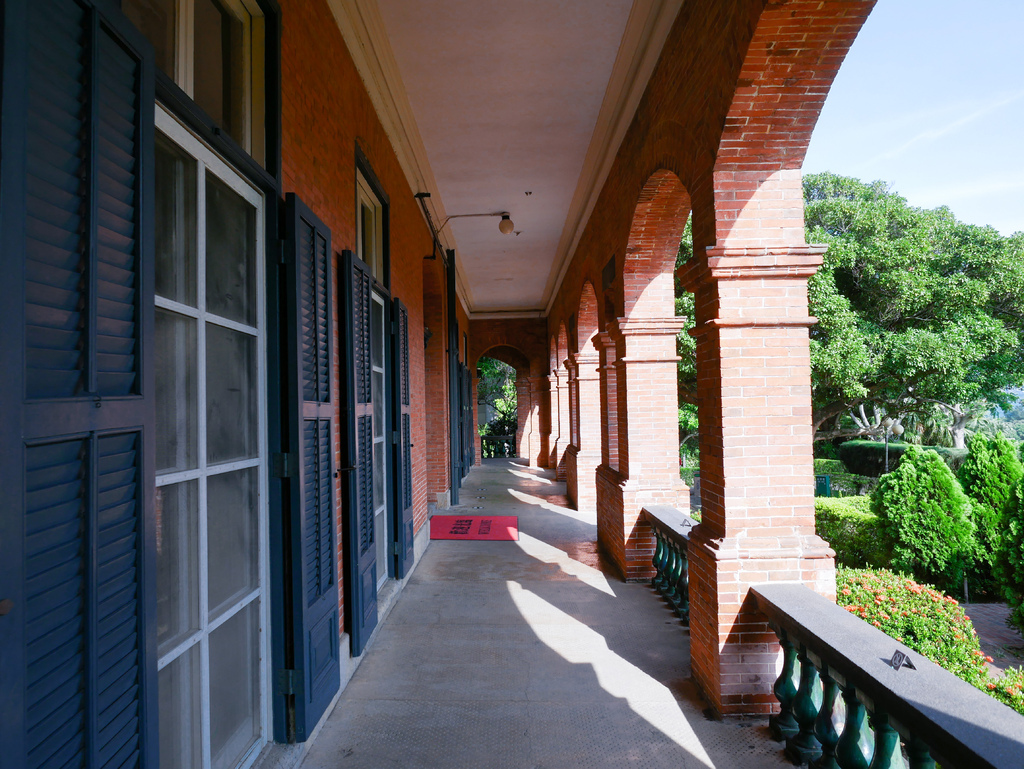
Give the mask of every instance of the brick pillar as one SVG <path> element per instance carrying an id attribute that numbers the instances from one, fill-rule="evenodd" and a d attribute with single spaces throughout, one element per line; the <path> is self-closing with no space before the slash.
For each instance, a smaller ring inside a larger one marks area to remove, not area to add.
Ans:
<path id="1" fill-rule="evenodd" d="M 679 274 L 685 286 L 696 294 L 697 326 L 694 330 L 698 378 L 702 498 L 702 523 L 695 528 L 689 544 L 692 674 L 717 712 L 724 714 L 770 713 L 778 646 L 764 619 L 751 609 L 748 586 L 771 581 L 803 582 L 824 595 L 835 595 L 833 555 L 827 544 L 815 535 L 810 370 L 808 328 L 816 321 L 807 314 L 807 280 L 821 263 L 822 248 L 794 245 L 766 249 L 708 248 L 706 260 L 693 260 Z"/>
<path id="2" fill-rule="evenodd" d="M 570 500 L 578 510 L 593 510 L 596 504 L 596 486 L 595 473 L 602 460 L 601 384 L 599 370 L 599 354 L 591 349 L 575 355 L 575 414 L 576 440 L 574 461 L 576 477 L 575 496 L 569 496 Z"/>
<path id="3" fill-rule="evenodd" d="M 559 468 L 560 452 L 562 448 L 560 414 L 561 413 L 560 400 L 561 394 L 559 386 L 559 376 L 557 371 L 547 376 L 549 399 L 549 415 L 548 468 Z"/>
<path id="4" fill-rule="evenodd" d="M 558 395 L 558 421 L 559 427 L 556 460 L 556 480 L 562 481 L 566 480 L 566 470 L 565 459 L 571 436 L 569 404 L 569 392 L 568 373 L 559 373 L 556 378 Z"/>
<path id="5" fill-rule="evenodd" d="M 516 382 L 517 402 L 517 425 L 515 446 L 519 457 L 529 457 L 530 453 L 528 424 L 531 412 L 530 389 L 530 383 L 527 376 L 517 376 Z"/>
<path id="6" fill-rule="evenodd" d="M 540 442 L 538 464 L 542 467 L 551 467 L 550 458 L 552 450 L 552 394 L 548 377 L 538 377 L 539 409 Z"/>
<path id="7" fill-rule="evenodd" d="M 530 376 L 528 380 L 529 390 L 529 416 L 524 437 L 524 443 L 528 448 L 528 452 L 521 455 L 528 458 L 530 467 L 543 466 L 543 455 L 541 417 L 541 389 L 542 378 Z"/>
<path id="8" fill-rule="evenodd" d="M 563 464 L 565 469 L 566 495 L 571 506 L 579 508 L 576 503 L 578 486 L 577 457 L 579 449 L 577 429 L 576 394 L 577 382 L 575 357 L 571 352 L 569 357 L 564 364 L 566 371 L 568 403 L 569 442 L 563 455 Z"/>
<path id="9" fill-rule="evenodd" d="M 600 360 L 599 368 L 600 386 L 601 463 L 612 470 L 618 471 L 618 439 L 617 376 L 615 344 L 608 333 L 602 332 L 596 336 L 595 340 L 599 350 Z"/>
<path id="10" fill-rule="evenodd" d="M 478 418 L 479 411 L 478 396 L 480 378 L 474 375 L 471 379 L 471 401 L 474 405 L 473 414 L 474 418 Z M 473 430 L 475 449 L 475 464 L 478 465 L 482 464 L 482 439 L 479 433 L 478 426 L 474 423 Z"/>
<path id="11" fill-rule="evenodd" d="M 598 535 L 600 544 L 613 559 L 627 580 L 634 581 L 646 579 L 653 575 L 652 559 L 655 541 L 647 525 L 639 521 L 641 508 L 648 504 L 666 504 L 688 512 L 688 489 L 679 476 L 678 447 L 678 416 L 676 336 L 684 324 L 683 318 L 619 318 L 609 331 L 616 346 L 616 390 L 618 410 L 618 473 L 603 465 L 598 472 Z"/>

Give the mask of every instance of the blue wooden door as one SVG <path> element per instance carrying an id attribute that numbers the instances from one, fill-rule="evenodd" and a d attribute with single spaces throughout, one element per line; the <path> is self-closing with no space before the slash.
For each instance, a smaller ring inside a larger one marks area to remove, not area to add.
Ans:
<path id="1" fill-rule="evenodd" d="M 394 417 L 393 440 L 393 493 L 395 517 L 395 535 L 396 545 L 395 576 L 400 579 L 405 577 L 414 562 L 414 533 L 412 467 L 412 433 L 410 377 L 409 322 L 408 310 L 397 297 L 393 302 L 393 366 L 393 411 Z"/>
<path id="2" fill-rule="evenodd" d="M 305 741 L 340 688 L 340 648 L 339 595 L 336 564 L 334 445 L 332 423 L 335 405 L 332 385 L 333 337 L 331 326 L 332 255 L 329 229 L 292 193 L 286 198 L 286 293 L 291 355 L 287 361 L 288 375 L 288 455 L 294 457 L 295 471 L 289 479 L 288 511 L 289 571 L 293 659 L 289 696 L 294 698 L 294 741 Z"/>
<path id="3" fill-rule="evenodd" d="M 0 405 L 0 482 L 4 507 L 0 522 L 0 765 L 19 766 L 157 767 L 154 456 L 152 169 L 154 105 L 152 51 L 111 4 L 78 0 L 8 0 L 3 5 L 3 64 L 0 205 L 4 277 L 0 284 Z"/>
<path id="4" fill-rule="evenodd" d="M 339 283 L 339 317 L 342 322 L 341 382 L 344 394 L 342 404 L 342 454 L 345 467 L 342 473 L 346 520 L 345 531 L 345 551 L 346 579 L 345 616 L 353 656 L 361 654 L 377 622 L 377 594 L 378 570 L 387 564 L 377 564 L 374 517 L 374 464 L 373 460 L 374 410 L 371 381 L 372 367 L 371 310 L 373 279 L 369 267 L 348 250 L 342 253 L 341 279 Z"/>

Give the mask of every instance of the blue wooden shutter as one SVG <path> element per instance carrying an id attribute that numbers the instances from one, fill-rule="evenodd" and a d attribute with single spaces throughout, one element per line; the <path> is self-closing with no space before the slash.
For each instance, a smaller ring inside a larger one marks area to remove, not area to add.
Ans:
<path id="1" fill-rule="evenodd" d="M 154 94 L 152 50 L 109 3 L 81 0 L 8 0 L 3 6 L 2 168 L 0 172 L 0 224 L 4 253 L 4 278 L 0 285 L 0 321 L 4 330 L 0 347 L 0 456 L 0 481 L 5 507 L 0 519 L 0 598 L 9 600 L 0 625 L 0 764 L 22 767 L 77 766 L 90 767 L 157 766 L 153 364 L 151 354 L 154 303 L 152 191 Z"/>
<path id="2" fill-rule="evenodd" d="M 394 431 L 395 440 L 392 465 L 394 469 L 392 493 L 395 512 L 396 550 L 395 574 L 399 579 L 404 578 L 414 562 L 414 537 L 412 459 L 409 323 L 408 310 L 397 297 L 393 302 L 393 318 L 394 338 L 392 347 L 394 358 L 392 362 L 395 424 Z"/>
<path id="3" fill-rule="evenodd" d="M 373 408 L 371 388 L 371 315 L 373 278 L 369 268 L 349 250 L 342 253 L 341 278 L 339 288 L 339 317 L 343 325 L 341 382 L 345 394 L 342 402 L 343 456 L 347 468 L 343 475 L 346 515 L 344 560 L 346 569 L 345 615 L 354 657 L 360 655 L 377 622 L 377 596 L 376 589 L 378 569 L 386 566 L 376 564 L 373 495 Z"/>
<path id="4" fill-rule="evenodd" d="M 288 540 L 291 544 L 289 572 L 293 658 L 290 677 L 294 711 L 294 732 L 290 738 L 300 742 L 308 738 L 340 687 L 340 650 L 339 593 L 336 575 L 336 543 L 332 421 L 335 406 L 331 388 L 333 352 L 331 297 L 332 282 L 330 230 L 292 193 L 286 197 L 286 282 L 288 326 L 292 331 L 286 391 L 291 395 L 288 405 L 288 455 L 295 458 L 296 473 L 289 479 Z"/>

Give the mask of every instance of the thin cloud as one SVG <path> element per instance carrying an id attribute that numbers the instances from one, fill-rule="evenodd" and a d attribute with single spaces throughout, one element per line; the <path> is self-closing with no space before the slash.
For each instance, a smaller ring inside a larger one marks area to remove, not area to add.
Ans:
<path id="1" fill-rule="evenodd" d="M 866 161 L 862 166 L 869 167 L 881 161 L 893 159 L 901 155 L 913 146 L 926 141 L 932 141 L 955 131 L 966 125 L 971 123 L 1015 102 L 1024 97 L 1024 91 L 1020 91 L 986 105 L 945 125 L 928 129 L 919 133 L 900 145 L 877 155 Z"/>

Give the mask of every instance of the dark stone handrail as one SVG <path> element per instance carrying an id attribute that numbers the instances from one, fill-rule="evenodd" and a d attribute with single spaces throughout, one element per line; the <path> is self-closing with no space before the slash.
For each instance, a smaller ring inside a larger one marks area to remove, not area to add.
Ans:
<path id="1" fill-rule="evenodd" d="M 830 727 L 831 708 L 840 691 L 847 704 L 847 729 L 863 729 L 865 707 L 875 734 L 875 751 L 898 752 L 902 737 L 913 767 L 933 766 L 932 758 L 946 769 L 1024 769 L 1024 717 L 816 593 L 802 584 L 757 585 L 750 590 L 757 607 L 780 637 L 784 652 L 785 667 L 775 687 L 784 711 L 771 720 L 776 737 L 788 737 L 787 754 L 795 761 L 837 759 L 840 767 L 862 765 L 850 739 L 844 740 Z M 896 651 L 904 653 L 914 666 L 897 669 L 891 662 Z M 799 655 L 799 690 L 795 690 L 797 675 L 794 665 Z M 821 714 L 823 689 L 829 713 Z M 889 766 L 876 755 L 871 765 Z M 872 758 L 865 755 L 863 766 Z"/>
<path id="2" fill-rule="evenodd" d="M 651 505 L 643 508 L 642 515 L 650 526 L 656 538 L 656 545 L 652 563 L 656 572 L 651 585 L 665 597 L 684 624 L 689 625 L 688 545 L 690 529 L 698 522 L 675 508 L 665 505 Z"/>

